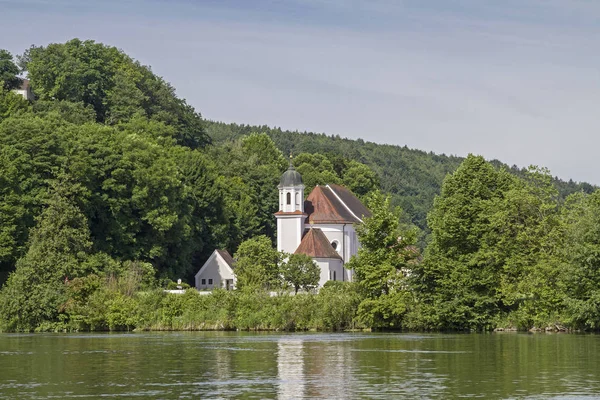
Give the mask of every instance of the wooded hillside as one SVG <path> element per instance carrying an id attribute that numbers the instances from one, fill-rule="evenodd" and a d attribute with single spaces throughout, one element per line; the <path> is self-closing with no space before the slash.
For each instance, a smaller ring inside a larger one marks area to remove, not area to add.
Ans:
<path id="1" fill-rule="evenodd" d="M 313 153 L 321 153 L 332 159 L 339 157 L 354 160 L 366 165 L 375 171 L 380 181 L 382 191 L 391 195 L 393 204 L 401 207 L 410 221 L 424 231 L 428 231 L 426 217 L 432 206 L 435 195 L 439 194 L 444 178 L 450 173 L 454 172 L 463 161 L 463 157 L 428 152 L 397 145 L 379 144 L 360 139 L 354 140 L 321 133 L 289 131 L 264 125 L 258 126 L 210 121 L 205 121 L 206 131 L 216 145 L 238 139 L 252 132 L 266 132 L 284 154 Z M 582 191 L 590 194 L 596 187 L 584 182 L 564 181 L 557 178 L 552 178 L 562 200 L 572 193 Z M 497 168 L 505 168 L 517 176 L 523 176 L 527 167 L 509 166 L 496 159 L 490 162 Z"/>

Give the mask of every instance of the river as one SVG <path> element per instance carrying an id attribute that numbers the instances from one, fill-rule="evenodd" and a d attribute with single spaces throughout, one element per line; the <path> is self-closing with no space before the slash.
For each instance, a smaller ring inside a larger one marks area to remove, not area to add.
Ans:
<path id="1" fill-rule="evenodd" d="M 280 399 L 321 398 L 368 398 L 372 399 L 417 398 L 427 399 L 470 398 L 581 399 L 600 398 L 600 336 L 568 334 L 517 334 L 513 333 L 477 334 L 277 333 L 212 332 L 159 332 L 122 334 L 0 334 L 0 398 L 13 399 L 146 398 L 169 399 L 216 398 L 276 398 Z"/>

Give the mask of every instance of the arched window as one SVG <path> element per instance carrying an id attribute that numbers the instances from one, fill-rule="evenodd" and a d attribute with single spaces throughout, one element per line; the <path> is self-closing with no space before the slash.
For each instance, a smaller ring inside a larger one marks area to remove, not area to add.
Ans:
<path id="1" fill-rule="evenodd" d="M 331 241 L 331 245 L 335 251 L 336 250 L 337 250 L 338 245 L 338 241 L 337 240 L 332 242 Z"/>
<path id="2" fill-rule="evenodd" d="M 300 204 L 300 193 L 296 193 L 295 196 L 295 203 L 298 207 Z"/>
<path id="3" fill-rule="evenodd" d="M 291 205 L 291 193 L 288 192 L 287 195 L 287 205 Z"/>

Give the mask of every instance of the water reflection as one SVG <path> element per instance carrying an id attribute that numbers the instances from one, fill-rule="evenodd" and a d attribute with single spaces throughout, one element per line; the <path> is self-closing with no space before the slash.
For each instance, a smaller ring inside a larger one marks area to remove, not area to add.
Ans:
<path id="1" fill-rule="evenodd" d="M 439 335 L 367 334 L 276 334 L 228 332 L 191 332 L 187 333 L 152 333 L 121 335 L 0 335 L 0 398 L 14 399 L 77 398 L 218 398 L 263 399 L 362 398 L 377 399 L 400 398 L 424 398 L 439 399 L 472 397 L 495 398 L 600 398 L 600 335 Z"/>
<path id="2" fill-rule="evenodd" d="M 304 351 L 303 340 L 284 337 L 277 341 L 278 350 L 277 355 L 277 363 L 279 383 L 278 398 L 283 400 L 292 399 L 303 398 L 305 394 L 304 357 Z"/>

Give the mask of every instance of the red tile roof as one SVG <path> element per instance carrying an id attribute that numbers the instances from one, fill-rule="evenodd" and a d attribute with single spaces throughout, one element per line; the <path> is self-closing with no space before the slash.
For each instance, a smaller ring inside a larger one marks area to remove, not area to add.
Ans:
<path id="1" fill-rule="evenodd" d="M 369 211 L 351 191 L 339 185 L 329 185 L 325 186 L 316 186 L 310 194 L 305 202 L 305 211 L 308 215 L 307 221 L 309 224 L 328 223 L 333 224 L 356 223 L 360 223 L 363 217 L 367 217 L 371 215 Z"/>
<path id="2" fill-rule="evenodd" d="M 304 236 L 298 248 L 296 249 L 295 254 L 305 254 L 314 258 L 328 258 L 343 259 L 331 245 L 328 239 L 320 229 L 316 228 L 311 228 Z"/>

